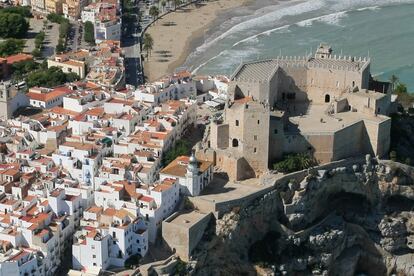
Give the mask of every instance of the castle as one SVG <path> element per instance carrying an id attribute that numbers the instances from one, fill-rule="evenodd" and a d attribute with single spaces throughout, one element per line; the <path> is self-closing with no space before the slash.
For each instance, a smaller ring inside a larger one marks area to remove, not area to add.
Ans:
<path id="1" fill-rule="evenodd" d="M 254 177 L 266 172 L 271 165 L 285 154 L 306 152 L 314 156 L 321 164 L 365 153 L 369 153 L 381 157 L 389 152 L 391 120 L 388 116 L 390 110 L 391 96 L 390 84 L 373 80 L 370 73 L 370 59 L 334 55 L 330 46 L 321 43 L 314 56 L 302 57 L 279 57 L 274 59 L 244 63 L 239 66 L 231 77 L 228 93 L 228 99 L 223 118 L 211 124 L 208 146 L 213 152 L 212 158 L 217 166 L 228 172 L 230 178 L 236 180 Z"/>

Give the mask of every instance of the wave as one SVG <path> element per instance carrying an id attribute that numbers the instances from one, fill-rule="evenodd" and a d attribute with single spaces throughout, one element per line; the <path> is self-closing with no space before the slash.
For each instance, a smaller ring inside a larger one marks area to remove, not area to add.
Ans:
<path id="1" fill-rule="evenodd" d="M 388 5 L 410 3 L 414 3 L 414 0 L 309 0 L 305 2 L 301 1 L 300 2 L 296 1 L 274 5 L 265 8 L 271 11 L 263 14 L 263 9 L 248 17 L 244 16 L 242 21 L 231 27 L 226 26 L 227 30 L 217 35 L 212 36 L 200 46 L 196 48 L 195 52 L 203 52 L 214 44 L 228 37 L 237 33 L 247 33 L 247 30 L 262 29 L 279 23 L 282 18 L 290 17 L 313 12 L 325 10 L 332 13 L 317 17 L 311 21 L 307 21 L 312 19 L 304 20 L 300 22 L 295 22 L 301 26 L 305 26 L 316 20 L 318 20 L 330 24 L 338 24 L 338 22 L 346 12 L 354 10 L 361 10 L 368 9 L 375 10 Z M 271 27 L 273 28 L 269 30 L 262 33 L 267 35 L 267 32 L 277 28 Z M 236 18 L 232 18 L 230 21 L 237 22 Z M 256 37 L 256 34 L 250 37 Z M 249 41 L 247 37 L 245 41 Z"/>
<path id="2" fill-rule="evenodd" d="M 256 40 L 257 40 L 258 37 L 265 35 L 269 35 L 275 32 L 283 30 L 287 30 L 291 25 L 285 25 L 280 27 L 279 27 L 268 30 L 265 31 L 246 38 L 237 42 L 232 45 L 232 47 L 234 47 L 238 45 L 246 42 L 250 42 Z"/>
<path id="3" fill-rule="evenodd" d="M 306 27 L 310 26 L 315 22 L 321 22 L 332 25 L 336 25 L 339 26 L 339 21 L 345 17 L 346 17 L 348 11 L 340 11 L 342 12 L 338 12 L 321 16 L 316 17 L 304 20 L 296 23 L 297 26 L 302 27 Z"/>
<path id="4" fill-rule="evenodd" d="M 306 2 L 293 2 L 285 3 L 275 6 L 271 6 L 270 11 L 264 14 L 263 13 L 264 8 L 257 13 L 249 17 L 241 23 L 237 23 L 240 18 L 233 17 L 231 20 L 235 25 L 231 27 L 227 25 L 221 29 L 227 29 L 219 33 L 215 33 L 193 52 L 191 56 L 187 59 L 186 64 L 193 64 L 195 68 L 192 72 L 197 72 L 204 67 L 218 69 L 222 64 L 230 62 L 234 65 L 234 56 L 230 57 L 229 53 L 245 52 L 251 49 L 251 43 L 259 43 L 261 36 L 270 35 L 275 32 L 290 31 L 290 27 L 295 26 L 305 27 L 311 25 L 315 22 L 322 22 L 327 24 L 340 26 L 340 21 L 352 12 L 368 10 L 378 10 L 385 6 L 400 4 L 414 3 L 414 0 L 311 0 Z M 203 52 L 223 40 L 220 46 L 214 46 L 214 50 L 208 52 L 215 52 L 213 57 L 210 58 Z M 242 45 L 246 47 L 237 50 L 233 48 Z M 315 16 L 308 19 L 303 19 L 311 15 Z M 203 57 L 209 58 L 207 60 L 203 61 Z M 237 41 L 236 37 L 243 38 Z M 222 57 L 221 61 L 216 60 L 220 57 Z M 320 13 L 326 13 L 321 16 Z M 214 60 L 218 61 L 213 64 Z"/>
<path id="5" fill-rule="evenodd" d="M 365 10 L 373 11 L 377 11 L 381 9 L 383 7 L 377 6 L 369 6 L 371 7 L 366 7 L 355 9 L 358 11 L 367 11 Z"/>
<path id="6" fill-rule="evenodd" d="M 321 0 L 309 0 L 311 1 L 304 2 L 297 4 L 297 2 L 276 5 L 277 9 L 263 15 L 259 16 L 256 15 L 254 18 L 247 20 L 236 25 L 219 35 L 207 41 L 196 49 L 197 52 L 201 52 L 208 48 L 212 45 L 221 40 L 235 33 L 244 31 L 248 29 L 252 29 L 260 27 L 267 24 L 273 24 L 279 21 L 282 17 L 287 16 L 292 16 L 302 14 L 308 12 L 317 10 L 323 7 L 325 1 Z"/>

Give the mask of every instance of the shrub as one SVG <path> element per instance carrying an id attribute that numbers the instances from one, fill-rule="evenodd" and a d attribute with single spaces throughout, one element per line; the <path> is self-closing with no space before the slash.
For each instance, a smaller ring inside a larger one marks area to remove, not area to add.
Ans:
<path id="1" fill-rule="evenodd" d="M 317 161 L 311 156 L 309 154 L 301 153 L 299 154 L 290 154 L 284 157 L 283 161 L 278 162 L 273 165 L 273 168 L 279 172 L 288 173 L 302 170 L 310 168 L 316 165 L 317 165 Z"/>
<path id="2" fill-rule="evenodd" d="M 190 153 L 191 148 L 188 142 L 184 140 L 178 140 L 172 149 L 171 149 L 165 154 L 163 162 L 165 166 L 166 165 L 167 165 L 177 158 L 177 157 L 182 155 L 186 155 Z"/>

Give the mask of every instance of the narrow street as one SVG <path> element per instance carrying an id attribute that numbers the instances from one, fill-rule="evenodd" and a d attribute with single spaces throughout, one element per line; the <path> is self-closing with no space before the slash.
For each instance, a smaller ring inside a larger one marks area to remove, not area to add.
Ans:
<path id="1" fill-rule="evenodd" d="M 137 3 L 139 2 L 135 0 L 134 7 L 135 12 L 131 14 L 131 18 L 127 21 L 123 21 L 122 31 L 122 46 L 124 53 L 125 58 L 126 76 L 126 83 L 132 85 L 137 86 L 144 82 L 141 71 L 141 62 L 140 39 L 140 34 L 141 28 L 138 19 L 139 9 Z"/>

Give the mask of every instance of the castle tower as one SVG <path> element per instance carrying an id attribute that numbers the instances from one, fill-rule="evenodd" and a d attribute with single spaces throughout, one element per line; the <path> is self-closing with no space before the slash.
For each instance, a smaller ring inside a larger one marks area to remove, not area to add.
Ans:
<path id="1" fill-rule="evenodd" d="M 318 48 L 315 55 L 315 58 L 326 59 L 331 57 L 333 51 L 330 45 L 325 44 L 321 43 Z"/>

